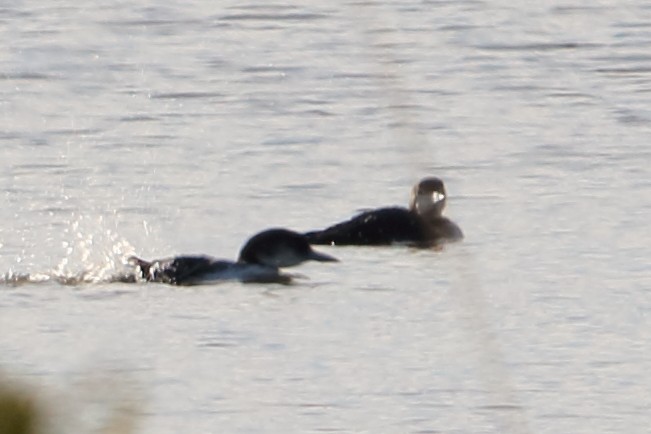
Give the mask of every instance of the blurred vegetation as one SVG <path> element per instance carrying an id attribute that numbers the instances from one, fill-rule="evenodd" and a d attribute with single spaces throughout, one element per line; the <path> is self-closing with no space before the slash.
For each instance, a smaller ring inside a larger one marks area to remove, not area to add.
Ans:
<path id="1" fill-rule="evenodd" d="M 4 381 L 0 380 L 0 434 L 34 434 L 41 432 L 42 420 L 42 410 L 36 398 L 32 392 L 26 389 L 20 389 L 18 385 L 8 383 Z"/>
<path id="2" fill-rule="evenodd" d="M 133 395 L 139 395 L 133 391 L 123 379 L 106 382 L 104 378 L 77 385 L 56 397 L 49 393 L 44 393 L 31 385 L 12 380 L 0 371 L 0 434 L 41 434 L 64 433 L 131 434 L 136 432 L 140 403 Z"/>

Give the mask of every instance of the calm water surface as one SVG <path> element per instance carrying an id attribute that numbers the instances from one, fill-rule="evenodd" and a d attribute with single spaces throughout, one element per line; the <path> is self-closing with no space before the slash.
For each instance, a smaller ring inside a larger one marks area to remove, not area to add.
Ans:
<path id="1" fill-rule="evenodd" d="M 296 3 L 172 2 L 164 3 L 105 1 L 82 6 L 72 2 L 16 2 L 0 6 L 0 197 L 0 371 L 41 389 L 65 413 L 52 432 L 95 432 L 124 401 L 137 415 L 135 433 L 169 433 L 646 433 L 651 425 L 651 277 L 648 220 L 651 210 L 651 7 L 646 1 L 574 1 L 541 3 L 465 1 Z M 325 248 L 342 260 L 340 264 L 306 264 L 294 270 L 303 276 L 294 286 L 226 284 L 196 288 L 102 283 L 130 253 L 150 257 L 199 252 L 232 259 L 248 236 L 271 225 L 308 230 L 351 216 L 357 209 L 406 203 L 411 185 L 426 174 L 445 179 L 450 197 L 447 214 L 465 230 L 466 240 L 441 251 L 416 251 L 403 248 Z"/>

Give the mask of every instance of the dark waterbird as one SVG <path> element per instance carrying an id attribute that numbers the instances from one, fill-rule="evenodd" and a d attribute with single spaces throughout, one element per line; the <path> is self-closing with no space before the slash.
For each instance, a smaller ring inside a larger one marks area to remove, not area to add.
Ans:
<path id="1" fill-rule="evenodd" d="M 129 262 L 137 267 L 136 276 L 147 281 L 166 283 L 176 285 L 189 285 L 208 284 L 226 280 L 237 280 L 248 283 L 290 283 L 291 276 L 280 271 L 281 268 L 294 266 L 309 260 L 324 262 L 335 262 L 336 258 L 313 250 L 304 235 L 285 229 L 268 229 L 257 234 L 248 240 L 241 250 L 237 262 L 219 259 L 204 255 L 179 256 L 148 261 L 135 257 L 129 258 Z"/>
<path id="2" fill-rule="evenodd" d="M 422 247 L 428 247 L 447 242 L 460 240 L 464 237 L 461 229 L 453 222 L 442 215 L 446 202 L 447 195 L 443 181 L 434 177 L 428 177 L 423 179 L 413 187 L 409 208 L 397 207 L 387 207 L 366 211 L 346 221 L 331 226 L 325 229 L 307 232 L 305 235 L 311 244 L 330 245 L 389 245 L 395 243 L 399 243 Z"/>

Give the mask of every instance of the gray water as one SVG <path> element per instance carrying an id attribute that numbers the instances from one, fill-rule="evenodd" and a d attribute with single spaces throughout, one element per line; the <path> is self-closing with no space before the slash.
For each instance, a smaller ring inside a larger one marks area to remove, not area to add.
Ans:
<path id="1" fill-rule="evenodd" d="M 243 3 L 239 2 L 5 2 L 0 8 L 0 193 L 0 366 L 3 376 L 36 388 L 60 413 L 53 432 L 98 432 L 124 404 L 138 433 L 647 433 L 651 424 L 651 317 L 648 219 L 651 209 L 651 4 L 638 0 L 522 2 L 480 1 Z M 445 179 L 449 195 L 447 215 L 462 227 L 467 239 L 438 251 L 399 248 L 323 248 L 342 261 L 337 264 L 305 264 L 292 271 L 302 275 L 293 286 L 227 284 L 191 288 L 103 282 L 133 253 L 148 258 L 184 253 L 205 253 L 232 259 L 249 235 L 275 225 L 306 231 L 339 221 L 364 208 L 406 204 L 412 183 L 429 174 Z"/>

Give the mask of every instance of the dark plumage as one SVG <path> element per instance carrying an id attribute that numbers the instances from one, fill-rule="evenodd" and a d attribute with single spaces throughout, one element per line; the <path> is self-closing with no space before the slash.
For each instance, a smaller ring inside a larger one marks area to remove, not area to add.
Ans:
<path id="1" fill-rule="evenodd" d="M 366 211 L 346 221 L 331 226 L 325 229 L 304 233 L 310 244 L 350 245 L 387 245 L 395 243 L 401 243 L 424 247 L 462 239 L 463 234 L 460 228 L 453 222 L 442 215 L 446 200 L 446 194 L 443 182 L 439 178 L 429 177 L 422 180 L 413 187 L 409 208 L 389 207 Z"/>
<path id="2" fill-rule="evenodd" d="M 269 229 L 252 236 L 242 248 L 237 262 L 218 259 L 205 255 L 189 256 L 179 256 L 148 261 L 135 257 L 130 257 L 129 262 L 138 268 L 137 275 L 147 281 L 166 283 L 176 285 L 194 285 L 226 280 L 238 280 L 244 282 L 269 283 L 269 282 L 288 283 L 292 277 L 280 272 L 279 268 L 297 265 L 308 260 L 324 262 L 338 261 L 333 257 L 313 250 L 304 235 L 285 229 Z"/>

